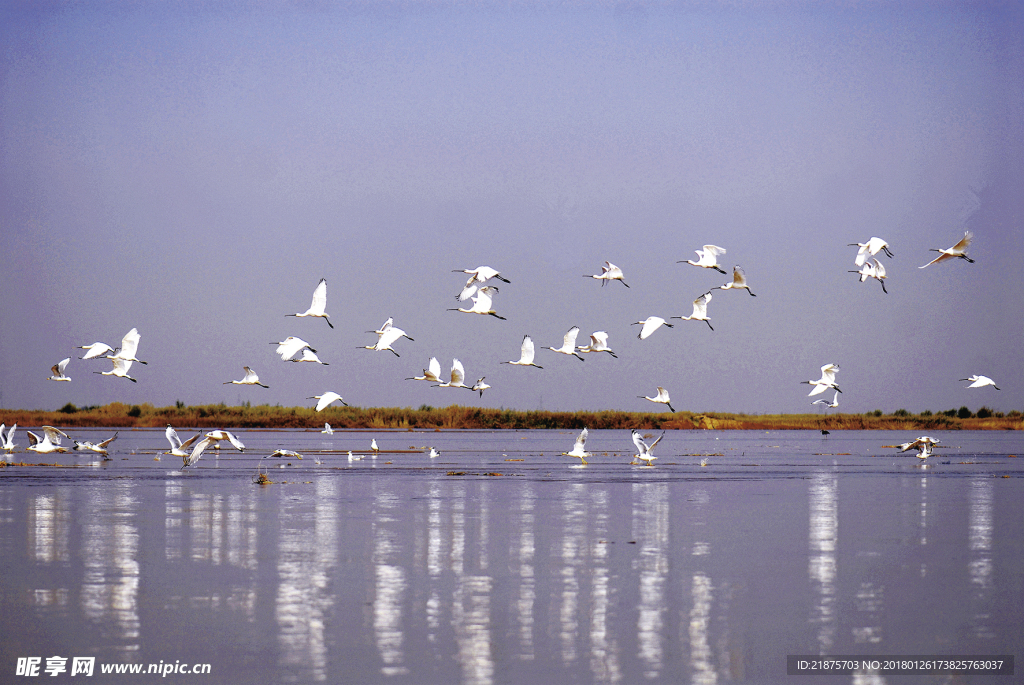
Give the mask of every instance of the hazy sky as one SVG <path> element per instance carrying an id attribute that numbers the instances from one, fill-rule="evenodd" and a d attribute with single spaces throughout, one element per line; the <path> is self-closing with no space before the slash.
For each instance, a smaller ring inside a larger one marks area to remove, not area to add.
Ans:
<path id="1" fill-rule="evenodd" d="M 1024 409 L 1024 277 L 1020 266 L 1024 177 L 1024 17 L 1021 3 L 875 2 L 680 3 L 220 2 L 7 2 L 0 3 L 0 390 L 2 407 L 48 409 L 109 403 L 314 405 L 306 398 L 331 389 L 358 406 L 473 405 L 522 409 L 667 411 L 636 397 L 666 386 L 677 410 L 763 413 L 812 411 L 807 384 L 825 363 L 839 363 L 840 411 Z M 714 290 L 710 322 L 678 321 L 640 342 L 633 321 L 690 314 L 694 298 L 729 278 L 683 263 L 706 243 L 725 247 L 724 266 L 743 265 L 753 292 Z M 507 320 L 448 311 L 467 277 L 451 270 L 496 267 L 507 278 L 493 304 Z M 80 361 L 77 346 L 100 341 L 116 346 L 132 326 L 142 335 L 132 382 L 92 373 L 112 368 L 106 360 Z M 484 375 L 492 388 L 482 396 L 412 381 L 435 355 L 447 374 L 453 356 L 463 360 L 469 384 Z M 854 244 L 874 236 L 889 241 L 887 296 L 876 281 L 857 282 Z M 591 354 L 584 362 L 548 351 L 576 324 L 582 345 L 594 330 L 606 330 L 619 359 Z M 292 334 L 311 342 L 329 366 L 281 362 L 270 344 Z M 389 315 L 414 338 L 394 344 L 401 356 L 360 349 Z M 967 231 L 975 233 L 974 260 L 919 268 Z M 304 311 L 320 278 L 328 280 L 327 310 L 334 325 L 284 315 Z M 542 370 L 499 364 L 517 358 L 524 333 L 533 336 Z M 588 279 L 606 259 L 623 268 L 629 288 Z M 252 366 L 270 389 L 221 384 L 243 376 L 242 365 Z M 70 355 L 69 384 L 46 381 L 51 365 Z M 1001 388 L 964 389 L 970 374 L 990 375 Z"/>

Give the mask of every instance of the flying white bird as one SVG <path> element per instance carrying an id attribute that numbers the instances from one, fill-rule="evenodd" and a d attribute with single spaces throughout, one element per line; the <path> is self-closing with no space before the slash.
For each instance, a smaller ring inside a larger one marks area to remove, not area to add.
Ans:
<path id="1" fill-rule="evenodd" d="M 403 337 L 413 341 L 403 330 L 387 323 L 382 332 L 378 332 L 378 339 L 376 344 L 371 346 L 363 346 L 364 349 L 379 351 L 389 350 L 396 356 L 400 356 L 391 346 L 394 342 Z"/>
<path id="2" fill-rule="evenodd" d="M 855 265 L 860 266 L 866 262 L 869 256 L 874 257 L 880 251 L 884 252 L 891 259 L 894 255 L 889 249 L 887 242 L 880 238 L 876 237 L 871 237 L 867 243 L 857 243 L 847 244 L 850 246 L 858 246 L 859 249 L 855 259 Z"/>
<path id="3" fill-rule="evenodd" d="M 269 343 L 277 346 L 276 353 L 280 356 L 283 361 L 289 361 L 297 353 L 302 349 L 307 348 L 311 350 L 315 353 L 315 349 L 302 339 L 294 336 L 289 336 L 283 341 Z"/>
<path id="4" fill-rule="evenodd" d="M 860 282 L 864 282 L 869 278 L 874 278 L 878 280 L 882 286 L 883 292 L 887 294 L 887 290 L 884 281 L 887 277 L 885 267 L 880 261 L 875 258 L 870 262 L 864 263 L 859 272 L 850 270 L 849 272 L 859 274 L 859 278 Z"/>
<path id="5" fill-rule="evenodd" d="M 329 366 L 329 363 L 323 362 L 319 359 L 314 351 L 308 347 L 304 347 L 301 351 L 301 356 L 297 358 L 294 358 L 287 360 L 293 362 L 311 362 Z"/>
<path id="6" fill-rule="evenodd" d="M 101 372 L 92 372 L 101 375 L 108 375 L 125 378 L 133 382 L 133 383 L 138 381 L 127 374 L 133 362 L 131 361 L 125 360 L 118 358 L 106 357 L 112 361 L 113 367 L 111 371 Z"/>
<path id="7" fill-rule="evenodd" d="M 581 465 L 587 465 L 586 457 L 591 456 L 591 453 L 585 451 L 585 445 L 588 434 L 588 429 L 584 428 L 577 438 L 573 448 L 571 451 L 562 453 L 563 456 L 567 456 L 576 457 L 581 459 Z"/>
<path id="8" fill-rule="evenodd" d="M 608 347 L 608 333 L 604 331 L 597 331 L 590 335 L 590 344 L 584 347 L 579 348 L 579 353 L 604 352 L 609 353 L 612 357 L 617 358 L 617 355 Z"/>
<path id="9" fill-rule="evenodd" d="M 492 387 L 484 382 L 485 378 L 486 377 L 482 377 L 472 386 L 471 390 L 478 391 L 481 398 L 482 398 L 483 391 Z"/>
<path id="10" fill-rule="evenodd" d="M 221 430 L 215 430 L 206 434 L 205 437 L 196 444 L 191 453 L 183 458 L 183 465 L 181 471 L 197 462 L 206 448 L 212 445 L 216 445 L 223 440 L 227 440 L 240 452 L 244 451 L 245 447 L 234 435 L 227 431 Z"/>
<path id="11" fill-rule="evenodd" d="M 951 248 L 945 249 L 938 249 L 934 248 L 928 251 L 935 251 L 941 254 L 929 263 L 917 268 L 924 269 L 932 264 L 944 262 L 951 259 L 957 258 L 964 259 L 970 263 L 975 262 L 967 254 L 967 250 L 973 238 L 973 234 L 969 231 L 966 231 L 963 238 Z"/>
<path id="12" fill-rule="evenodd" d="M 840 370 L 837 364 L 827 364 L 821 367 L 821 371 L 822 375 L 820 379 L 816 380 L 801 381 L 802 384 L 810 384 L 814 386 L 807 396 L 813 396 L 822 393 L 828 388 L 832 388 L 841 393 L 842 392 L 838 387 L 835 381 L 835 374 Z"/>
<path id="13" fill-rule="evenodd" d="M 737 265 L 733 270 L 733 277 L 732 281 L 712 289 L 721 289 L 725 290 L 734 289 L 746 289 L 749 295 L 756 296 L 750 289 L 747 283 L 744 272 L 741 267 Z"/>
<path id="14" fill-rule="evenodd" d="M 188 458 L 189 454 L 188 449 L 200 438 L 202 434 L 198 433 L 187 440 L 183 442 L 169 423 L 165 431 L 165 435 L 169 443 L 171 448 L 168 454 L 184 458 Z"/>
<path id="15" fill-rule="evenodd" d="M 136 328 L 133 328 L 123 337 L 120 350 L 113 355 L 107 355 L 106 358 L 111 359 L 120 359 L 129 362 L 137 362 L 143 364 L 149 363 L 141 360 L 136 357 L 137 350 L 141 337 Z"/>
<path id="16" fill-rule="evenodd" d="M 350 406 L 345 403 L 340 395 L 332 391 L 328 391 L 319 396 L 308 397 L 307 399 L 317 399 L 316 411 L 319 412 L 321 411 L 332 403 L 337 401 L 346 406 Z"/>
<path id="17" fill-rule="evenodd" d="M 916 456 L 920 459 L 925 459 L 933 454 L 932 450 L 940 441 L 932 437 L 926 436 L 922 436 L 911 442 L 904 443 L 900 445 L 900 451 L 904 452 L 918 448 L 919 452 Z"/>
<path id="18" fill-rule="evenodd" d="M 332 428 L 329 423 L 325 423 L 325 426 L 321 433 L 326 434 L 332 434 L 335 432 Z"/>
<path id="19" fill-rule="evenodd" d="M 507 364 L 529 366 L 533 366 L 537 368 L 544 368 L 534 363 L 535 351 L 534 343 L 529 335 L 524 335 L 521 347 L 521 355 L 519 360 L 515 361 L 506 361 L 501 363 Z"/>
<path id="20" fill-rule="evenodd" d="M 61 437 L 70 439 L 68 435 L 62 431 L 51 426 L 41 426 L 45 436 L 41 439 L 36 434 L 31 431 L 27 431 L 30 440 L 30 444 L 26 450 L 41 453 L 48 453 L 57 452 L 64 453 L 68 452 L 67 448 L 61 447 Z"/>
<path id="21" fill-rule="evenodd" d="M 406 380 L 419 380 L 440 383 L 440 365 L 436 357 L 431 357 L 428 362 L 428 368 L 422 370 L 423 375 L 418 377 L 406 378 Z"/>
<path id="22" fill-rule="evenodd" d="M 257 374 L 248 366 L 242 366 L 246 373 L 243 379 L 239 380 L 235 380 L 222 383 L 225 384 L 252 385 L 258 385 L 265 388 L 270 387 L 261 383 Z"/>
<path id="23" fill-rule="evenodd" d="M 714 330 L 710 323 L 707 313 L 707 306 L 713 296 L 709 290 L 693 301 L 693 313 L 689 316 L 675 316 L 670 318 L 678 318 L 684 320 L 693 320 L 704 321 L 712 331 Z"/>
<path id="24" fill-rule="evenodd" d="M 688 260 L 680 260 L 676 263 L 686 263 L 705 268 L 711 268 L 716 270 L 723 274 L 727 273 L 717 264 L 717 256 L 726 254 L 726 249 L 712 245 L 704 245 L 702 250 L 694 250 L 698 256 L 698 261 Z"/>
<path id="25" fill-rule="evenodd" d="M 834 394 L 834 398 L 831 402 L 826 399 L 819 399 L 812 402 L 811 404 L 814 405 L 820 404 L 830 408 L 838 408 L 838 396 L 839 392 L 838 391 Z"/>
<path id="26" fill-rule="evenodd" d="M 657 393 L 654 397 L 638 396 L 640 398 L 648 400 L 657 403 L 664 403 L 668 407 L 670 411 L 674 413 L 674 410 L 670 403 L 670 397 L 668 391 L 664 388 L 658 385 Z"/>
<path id="27" fill-rule="evenodd" d="M 506 318 L 497 314 L 492 308 L 492 303 L 493 295 L 498 292 L 498 288 L 493 286 L 484 286 L 477 291 L 476 295 L 472 297 L 473 305 L 470 309 L 459 308 L 455 309 L 449 308 L 448 311 L 457 311 L 465 313 L 472 313 L 486 315 L 490 315 L 502 320 Z"/>
<path id="28" fill-rule="evenodd" d="M 66 381 L 71 382 L 70 378 L 66 376 L 64 372 L 71 358 L 66 358 L 51 367 L 51 376 L 47 378 L 47 380 L 58 381 Z"/>
<path id="29" fill-rule="evenodd" d="M 623 273 L 621 269 L 607 260 L 602 267 L 602 273 L 598 275 L 586 275 L 582 276 L 595 279 L 602 280 L 602 288 L 608 282 L 615 280 L 621 282 L 624 286 L 629 287 L 627 283 L 623 280 Z"/>
<path id="30" fill-rule="evenodd" d="M 315 289 L 312 298 L 312 302 L 308 310 L 302 313 L 288 314 L 285 316 L 306 317 L 316 317 L 323 318 L 328 323 L 329 327 L 333 329 L 333 325 L 329 319 L 329 315 L 325 313 L 327 292 L 326 279 L 322 278 Z"/>
<path id="31" fill-rule="evenodd" d="M 550 347 L 545 348 L 556 352 L 573 356 L 582 361 L 585 361 L 583 357 L 578 354 L 575 350 L 576 346 L 575 343 L 580 329 L 578 326 L 574 326 L 566 332 L 563 338 L 563 344 L 560 348 Z"/>
<path id="32" fill-rule="evenodd" d="M 674 327 L 674 325 L 667 323 L 665 319 L 655 316 L 651 316 L 646 319 L 641 321 L 635 322 L 630 325 L 642 325 L 642 328 L 637 337 L 642 340 L 647 338 L 660 327 L 663 325 L 670 328 Z"/>
<path id="33" fill-rule="evenodd" d="M 13 443 L 14 435 L 18 424 L 14 423 L 6 436 L 2 435 L 5 428 L 5 424 L 0 424 L 0 448 L 8 452 L 13 452 L 17 446 Z"/>
<path id="34" fill-rule="evenodd" d="M 460 272 L 471 275 L 467 282 L 467 287 L 475 282 L 483 283 L 492 278 L 496 278 L 506 283 L 511 283 L 508 279 L 502 277 L 498 271 L 488 266 L 481 266 L 471 270 L 451 270 L 454 272 Z"/>
<path id="35" fill-rule="evenodd" d="M 109 352 L 117 353 L 117 350 L 102 342 L 96 342 L 87 346 L 80 346 L 75 349 L 81 349 L 88 350 L 84 356 L 79 358 L 83 360 L 96 358 Z"/>
<path id="36" fill-rule="evenodd" d="M 634 429 L 632 432 L 632 439 L 638 451 L 636 458 L 646 461 L 648 466 L 652 466 L 651 462 L 657 458 L 652 453 L 654 448 L 664 436 L 664 431 L 654 442 L 649 445 L 646 444 L 640 432 Z"/>
<path id="37" fill-rule="evenodd" d="M 472 389 L 464 384 L 465 374 L 462 363 L 457 359 L 453 359 L 453 362 L 450 375 L 450 381 L 441 383 L 433 387 L 457 387 L 471 390 Z"/>
<path id="38" fill-rule="evenodd" d="M 958 380 L 963 381 L 972 381 L 971 385 L 967 386 L 969 388 L 983 387 L 989 385 L 993 386 L 996 390 L 1000 390 L 1000 389 L 991 378 L 981 375 L 973 375 L 968 378 Z"/>
<path id="39" fill-rule="evenodd" d="M 114 436 L 106 440 L 99 443 L 94 443 L 87 441 L 82 442 L 74 441 L 74 451 L 91 451 L 105 456 L 105 458 L 108 454 L 107 446 L 117 438 L 119 432 L 115 432 Z"/>

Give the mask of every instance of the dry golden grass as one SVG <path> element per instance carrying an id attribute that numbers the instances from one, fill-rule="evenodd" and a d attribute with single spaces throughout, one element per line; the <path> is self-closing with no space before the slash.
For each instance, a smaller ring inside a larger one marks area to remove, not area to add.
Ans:
<path id="1" fill-rule="evenodd" d="M 116 402 L 103 406 L 79 410 L 70 406 L 53 412 L 0 409 L 0 422 L 25 426 L 53 425 L 67 427 L 160 427 L 171 424 L 177 427 L 222 428 L 311 428 L 329 422 L 335 428 L 419 429 L 578 429 L 616 429 L 805 430 L 1023 430 L 1024 422 L 1019 411 L 1005 417 L 959 418 L 940 414 L 928 416 L 839 414 L 748 415 L 723 413 L 598 411 L 594 412 L 558 412 L 479 408 L 454 405 L 442 408 L 370 408 L 332 406 L 319 413 L 306 407 L 204 405 L 155 408 L 149 404 L 131 406 Z"/>

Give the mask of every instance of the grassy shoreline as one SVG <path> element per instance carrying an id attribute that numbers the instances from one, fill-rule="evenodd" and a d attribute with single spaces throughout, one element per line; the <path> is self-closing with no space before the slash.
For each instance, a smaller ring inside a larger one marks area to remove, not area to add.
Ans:
<path id="1" fill-rule="evenodd" d="M 392 408 L 330 407 L 319 413 L 308 407 L 202 405 L 155 408 L 151 404 L 131 405 L 116 402 L 104 406 L 80 408 L 68 405 L 57 411 L 0 409 L 0 421 L 6 425 L 76 427 L 163 427 L 168 424 L 178 427 L 215 428 L 319 428 L 326 422 L 339 429 L 578 429 L 585 426 L 594 429 L 622 429 L 801 430 L 1024 430 L 1024 416 L 1018 411 L 1003 415 L 982 409 L 975 415 L 963 408 L 936 414 L 913 415 L 901 410 L 889 415 L 876 411 L 869 414 L 807 414 L 751 415 L 716 412 L 633 412 L 611 411 L 579 412 L 529 411 L 467 407 L 456 405 L 446 407 Z"/>

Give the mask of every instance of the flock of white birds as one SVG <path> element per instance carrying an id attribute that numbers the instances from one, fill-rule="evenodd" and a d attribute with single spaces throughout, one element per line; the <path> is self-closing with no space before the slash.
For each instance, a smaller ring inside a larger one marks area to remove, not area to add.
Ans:
<path id="1" fill-rule="evenodd" d="M 473 306 L 453 308 L 448 310 L 505 319 L 494 309 L 494 299 L 500 288 L 487 284 L 493 280 L 511 282 L 490 266 L 480 266 L 474 269 L 452 270 L 470 276 L 457 297 L 460 302 L 471 301 Z M 98 341 L 75 349 L 87 350 L 80 360 L 105 359 L 112 363 L 112 369 L 93 373 L 138 381 L 128 374 L 133 363 L 148 364 L 136 356 L 141 336 L 133 327 L 122 339 L 119 349 Z M 893 256 L 887 241 L 872 236 L 866 243 L 850 243 L 858 248 L 854 261 L 860 281 L 877 280 L 886 294 L 886 269 L 877 255 Z M 490 387 L 482 376 L 472 385 L 466 384 L 464 367 L 458 358 L 453 359 L 449 375 L 442 376 L 440 362 L 432 356 L 421 375 L 405 379 L 430 382 L 436 387 L 465 389 L 483 394 Z M 196 462 L 206 448 L 226 440 L 241 451 L 245 447 L 228 431 L 212 431 L 187 450 L 201 436 L 182 442 L 168 425 L 167 434 L 172 454 L 184 458 L 184 468 Z M 607 331 L 595 331 L 589 337 L 589 345 L 577 346 L 580 328 L 575 326 L 566 332 L 561 346 L 544 348 L 585 362 L 582 354 L 604 352 L 618 358 L 609 345 Z M 713 331 L 708 312 L 713 290 L 745 290 L 754 297 L 741 266 L 733 266 L 731 281 L 700 294 L 693 302 L 693 312 L 688 316 L 670 317 L 691 321 L 703 321 Z M 283 361 L 327 365 L 309 343 L 294 335 L 272 344 Z M 839 365 L 830 363 L 822 366 L 820 379 L 801 381 L 812 386 L 808 396 L 818 395 L 830 389 L 835 391 L 832 401 L 818 399 L 811 403 L 837 409 L 840 390 L 836 381 Z M 376 343 L 361 348 L 374 351 L 388 351 L 399 357 L 393 346 L 402 339 L 414 340 L 389 317 L 379 329 L 367 332 L 377 335 Z M 327 309 L 327 282 L 322 278 L 315 289 L 308 310 L 285 316 L 321 318 L 333 329 Z M 716 245 L 704 245 L 702 250 L 695 250 L 698 258 L 679 262 L 728 274 L 717 261 L 727 250 Z M 973 237 L 968 230 L 957 243 L 948 249 L 932 249 L 940 255 L 920 268 L 957 259 L 973 262 L 966 252 Z M 60 446 L 62 431 L 45 426 L 43 439 L 29 431 L 31 444 L 28 449 L 37 452 L 68 451 Z M 615 280 L 628 288 L 622 269 L 606 260 L 599 274 L 583 276 L 601 281 L 602 287 Z M 522 340 L 519 359 L 502 362 L 510 365 L 542 367 L 535 363 L 535 344 L 526 334 Z M 646 340 L 662 326 L 674 327 L 658 315 L 632 323 L 641 326 L 637 338 Z M 335 402 L 348 406 L 339 393 L 327 391 L 307 398 L 317 400 L 315 408 L 318 413 Z M 651 453 L 658 440 L 648 446 L 634 430 L 637 458 L 649 464 L 655 459 Z M 249 366 L 243 366 L 246 375 L 240 380 L 229 380 L 223 384 L 268 386 L 260 382 L 258 374 Z M 587 432 L 584 428 L 571 451 L 563 454 L 581 459 L 585 466 Z M 923 436 L 904 449 L 918 448 L 921 459 L 930 455 L 936 440 Z M 72 379 L 67 375 L 68 357 L 53 366 L 48 380 L 68 382 Z M 654 397 L 638 396 L 649 401 L 662 404 L 674 412 L 668 390 L 659 385 Z M 98 444 L 75 442 L 75 450 L 85 450 L 107 455 L 106 447 L 115 437 Z M 971 381 L 970 389 L 992 385 L 999 389 L 990 377 L 973 375 L 960 381 Z M 0 425 L 0 448 L 12 451 L 15 425 L 5 439 Z M 333 432 L 327 424 L 324 433 Z"/>

